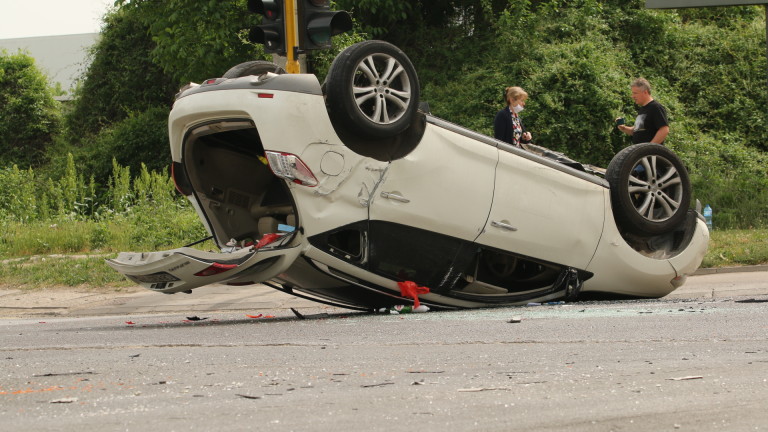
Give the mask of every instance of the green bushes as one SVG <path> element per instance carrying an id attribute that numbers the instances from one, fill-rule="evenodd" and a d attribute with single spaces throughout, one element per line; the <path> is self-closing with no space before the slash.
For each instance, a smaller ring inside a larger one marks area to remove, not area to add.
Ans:
<path id="1" fill-rule="evenodd" d="M 132 113 L 139 113 L 151 107 L 162 106 L 170 106 L 174 94 L 180 86 L 168 74 L 150 60 L 150 53 L 155 46 L 148 32 L 148 27 L 133 13 L 118 10 L 105 17 L 105 24 L 98 42 L 91 51 L 91 62 L 75 95 L 74 105 L 66 120 L 67 127 L 66 138 L 72 146 L 79 146 L 84 138 L 96 135 L 105 127 L 125 119 Z"/>
<path id="2" fill-rule="evenodd" d="M 83 161 L 91 173 L 104 184 L 109 177 L 113 159 L 121 165 L 138 168 L 145 164 L 150 171 L 167 171 L 171 161 L 167 124 L 169 109 L 165 107 L 152 107 L 138 113 L 131 114 L 123 120 L 103 129 L 99 133 L 89 144 L 90 151 L 87 159 Z"/>
<path id="3" fill-rule="evenodd" d="M 26 167 L 40 165 L 45 159 L 45 150 L 47 145 L 51 143 L 55 134 L 59 131 L 61 120 L 59 104 L 53 98 L 53 91 L 48 85 L 46 77 L 37 69 L 32 58 L 24 53 L 9 54 L 2 50 L 0 54 L 0 167 L 7 166 L 13 163 Z"/>
<path id="4" fill-rule="evenodd" d="M 172 182 L 167 175 L 148 170 L 144 164 L 136 178 L 132 179 L 129 168 L 113 162 L 113 169 L 108 187 L 99 193 L 92 180 L 85 180 L 70 157 L 65 177 L 43 180 L 32 170 L 20 170 L 15 166 L 0 171 L 0 256 L 6 257 L 58 253 L 89 253 L 101 251 L 108 252 L 126 250 L 148 250 L 177 247 L 206 236 L 204 228 L 186 199 L 177 195 Z"/>
<path id="5" fill-rule="evenodd" d="M 679 139 L 675 149 L 687 164 L 690 171 L 695 199 L 699 199 L 703 205 L 709 204 L 714 210 L 713 221 L 717 229 L 733 229 L 764 228 L 768 226 L 768 176 L 765 171 L 768 164 L 768 155 L 758 150 L 741 146 L 741 138 L 733 135 L 726 135 L 719 139 L 699 132 L 685 133 L 687 139 Z"/>

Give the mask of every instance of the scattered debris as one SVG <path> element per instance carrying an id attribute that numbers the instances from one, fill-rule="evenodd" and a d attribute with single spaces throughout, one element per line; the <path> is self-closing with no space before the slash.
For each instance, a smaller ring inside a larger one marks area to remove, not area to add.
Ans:
<path id="1" fill-rule="evenodd" d="M 55 399 L 50 401 L 51 404 L 66 404 L 73 403 L 78 401 L 78 398 L 71 397 L 69 398 L 65 398 Z"/>
<path id="2" fill-rule="evenodd" d="M 236 396 L 247 399 L 261 399 L 261 396 L 255 396 L 240 394 L 235 394 Z"/>
<path id="3" fill-rule="evenodd" d="M 129 355 L 130 358 L 136 358 L 140 356 L 142 354 L 136 354 L 132 355 Z"/>
<path id="4" fill-rule="evenodd" d="M 425 385 L 426 383 L 422 380 L 420 381 L 415 381 L 410 384 L 412 385 Z"/>
<path id="5" fill-rule="evenodd" d="M 429 311 L 429 307 L 425 305 L 420 305 L 415 307 L 411 306 L 403 305 L 396 305 L 389 309 L 389 313 L 394 314 L 417 313 L 424 313 Z"/>
<path id="6" fill-rule="evenodd" d="M 526 306 L 533 306 L 552 305 L 563 305 L 567 302 L 563 301 L 551 301 L 547 302 L 543 302 L 545 303 L 537 302 L 531 302 L 526 304 Z"/>
<path id="7" fill-rule="evenodd" d="M 65 376 L 90 375 L 95 375 L 95 372 L 88 371 L 86 372 L 77 372 L 59 373 L 55 373 L 37 374 L 31 376 L 35 377 L 44 377 Z"/>
<path id="8" fill-rule="evenodd" d="M 668 378 L 667 380 L 677 381 L 692 380 L 703 379 L 703 376 L 686 376 L 684 377 Z"/>
<path id="9" fill-rule="evenodd" d="M 192 317 L 187 317 L 187 320 L 190 321 L 200 321 L 208 319 L 208 317 L 201 318 L 197 316 L 190 316 Z"/>
<path id="10" fill-rule="evenodd" d="M 497 387 L 495 388 L 473 388 L 459 389 L 456 391 L 461 392 L 472 392 L 493 391 L 509 391 L 512 389 L 506 388 Z"/>
<path id="11" fill-rule="evenodd" d="M 366 385 L 361 385 L 362 389 L 363 388 L 379 387 L 389 385 L 394 385 L 394 382 L 383 382 L 385 383 L 381 383 Z"/>
<path id="12" fill-rule="evenodd" d="M 509 321 L 508 319 L 508 323 L 520 323 L 522 321 L 522 317 L 516 316 L 514 317 L 512 317 Z"/>
<path id="13" fill-rule="evenodd" d="M 250 315 L 246 314 L 247 317 L 250 318 L 254 319 L 259 318 L 260 318 L 264 315 L 262 314 L 254 315 Z"/>
<path id="14" fill-rule="evenodd" d="M 130 321 L 126 321 L 125 323 L 129 325 L 134 325 L 137 323 Z"/>
<path id="15" fill-rule="evenodd" d="M 290 308 L 290 309 L 298 318 L 303 320 L 306 319 L 312 319 L 329 318 L 329 314 L 325 313 L 322 313 L 310 315 L 304 315 L 299 312 L 294 308 Z"/>

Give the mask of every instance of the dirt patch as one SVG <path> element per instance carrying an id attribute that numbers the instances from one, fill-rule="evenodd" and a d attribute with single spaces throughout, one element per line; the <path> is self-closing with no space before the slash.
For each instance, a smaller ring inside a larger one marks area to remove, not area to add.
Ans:
<path id="1" fill-rule="evenodd" d="M 4 286 L 0 286 L 0 318 L 23 318 L 53 316 L 64 316 L 75 314 L 78 310 L 109 305 L 118 305 L 124 303 L 129 295 L 144 291 L 141 287 L 109 288 L 100 288 L 56 287 L 28 290 Z"/>

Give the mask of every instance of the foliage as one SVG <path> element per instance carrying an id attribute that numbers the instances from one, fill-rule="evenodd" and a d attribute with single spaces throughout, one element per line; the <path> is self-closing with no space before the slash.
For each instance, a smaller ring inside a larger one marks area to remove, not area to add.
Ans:
<path id="1" fill-rule="evenodd" d="M 130 169 L 113 162 L 113 171 L 106 193 L 98 195 L 92 180 L 86 180 L 70 157 L 65 176 L 55 179 L 43 179 L 33 170 L 20 170 L 16 166 L 0 171 L 0 256 L 22 256 L 39 254 L 92 252 L 96 250 L 113 251 L 118 250 L 172 248 L 206 236 L 204 228 L 186 199 L 176 194 L 173 183 L 167 174 L 150 171 L 143 164 L 134 180 L 130 174 Z"/>
<path id="2" fill-rule="evenodd" d="M 755 265 L 768 263 L 768 230 L 758 230 L 754 229 L 746 230 L 721 230 L 716 228 L 711 233 L 709 248 L 702 264 L 703 267 L 727 267 L 747 265 Z"/>
<path id="3" fill-rule="evenodd" d="M 168 107 L 152 107 L 140 113 L 132 113 L 125 119 L 101 130 L 88 144 L 89 152 L 81 159 L 81 166 L 88 167 L 89 171 L 97 178 L 100 184 L 105 184 L 109 176 L 113 158 L 122 166 L 138 168 L 145 164 L 150 171 L 166 171 L 171 161 L 170 146 L 167 129 Z"/>
<path id="4" fill-rule="evenodd" d="M 739 28 L 723 28 L 692 23 L 685 26 L 686 33 L 678 32 L 678 54 L 669 66 L 670 78 L 687 109 L 687 116 L 696 118 L 701 129 L 715 137 L 734 135 L 743 137 L 743 145 L 768 151 L 768 123 L 766 119 L 766 97 L 765 24 L 763 20 L 754 20 Z"/>
<path id="5" fill-rule="evenodd" d="M 48 85 L 47 79 L 35 66 L 34 59 L 25 53 L 9 54 L 2 50 L 0 54 L 0 167 L 15 163 L 26 167 L 39 165 L 44 161 L 46 148 L 60 128 L 60 106 L 53 98 L 53 91 Z"/>
<path id="6" fill-rule="evenodd" d="M 104 257 L 96 256 L 73 257 L 67 256 L 43 256 L 10 261 L 0 267 L 0 280 L 3 284 L 26 290 L 39 289 L 49 289 L 60 286 L 79 287 L 86 287 L 102 289 L 106 286 L 112 287 L 116 292 L 122 287 L 130 286 L 132 283 L 104 263 Z"/>
<path id="7" fill-rule="evenodd" d="M 80 85 L 76 92 L 74 107 L 67 117 L 68 132 L 67 137 L 70 144 L 82 144 L 83 139 L 97 134 L 105 127 L 124 119 L 130 115 L 160 105 L 169 106 L 178 87 L 174 81 L 149 59 L 149 54 L 154 48 L 154 44 L 148 35 L 148 28 L 132 10 L 118 10 L 107 15 L 99 41 L 92 50 L 92 59 Z"/>
<path id="8" fill-rule="evenodd" d="M 261 47 L 245 42 L 246 30 L 260 23 L 260 16 L 248 12 L 245 0 L 227 0 L 219 1 L 197 0 L 117 0 L 116 4 L 121 5 L 121 10 L 127 11 L 138 19 L 148 30 L 154 45 L 150 52 L 153 63 L 159 66 L 178 83 L 199 82 L 207 78 L 220 76 L 232 66 L 250 60 L 265 58 Z"/>
<path id="9" fill-rule="evenodd" d="M 710 204 L 714 210 L 713 221 L 716 226 L 723 229 L 764 227 L 768 226 L 768 176 L 765 169 L 768 163 L 768 154 L 739 144 L 742 138 L 734 134 L 729 134 L 722 137 L 713 137 L 703 133 L 696 127 L 691 127 L 684 121 L 678 131 L 678 136 L 673 144 L 674 148 L 687 164 L 693 184 L 694 198 L 700 200 L 703 205 Z"/>

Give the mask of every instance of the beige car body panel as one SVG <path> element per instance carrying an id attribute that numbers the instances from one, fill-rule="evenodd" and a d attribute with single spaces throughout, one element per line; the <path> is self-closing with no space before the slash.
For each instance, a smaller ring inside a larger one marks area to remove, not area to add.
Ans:
<path id="1" fill-rule="evenodd" d="M 483 233 L 478 239 L 478 243 L 542 260 L 561 264 L 580 269 L 585 269 L 593 256 L 602 232 L 606 212 L 604 201 L 608 191 L 605 187 L 579 179 L 565 172 L 552 169 L 509 152 L 500 151 L 499 164 L 496 171 L 496 184 L 493 205 L 488 222 Z"/>
<path id="2" fill-rule="evenodd" d="M 405 157 L 390 163 L 383 180 L 373 197 L 370 212 L 370 220 L 393 222 L 473 242 L 481 232 L 486 222 L 493 198 L 494 170 L 499 152 L 495 147 L 479 145 L 471 139 L 443 129 L 428 125 L 420 144 L 414 151 Z"/>

